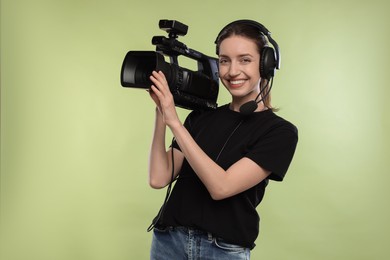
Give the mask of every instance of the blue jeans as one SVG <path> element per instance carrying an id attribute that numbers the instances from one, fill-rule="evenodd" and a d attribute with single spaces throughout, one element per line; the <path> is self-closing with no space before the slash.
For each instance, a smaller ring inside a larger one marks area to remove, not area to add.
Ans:
<path id="1" fill-rule="evenodd" d="M 240 246 L 227 243 L 221 239 L 213 237 L 211 234 L 203 231 L 182 227 L 167 227 L 169 228 L 162 229 L 154 228 L 150 256 L 150 260 L 186 260 L 184 259 L 193 260 L 228 260 L 232 259 L 243 260 L 250 260 L 250 249 Z"/>

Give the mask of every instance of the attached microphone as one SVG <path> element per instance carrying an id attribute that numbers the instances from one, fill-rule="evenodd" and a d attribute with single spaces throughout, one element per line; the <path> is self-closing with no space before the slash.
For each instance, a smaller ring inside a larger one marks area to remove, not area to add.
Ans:
<path id="1" fill-rule="evenodd" d="M 245 103 L 242 105 L 241 105 L 239 109 L 241 114 L 245 116 L 247 116 L 253 113 L 258 107 L 258 103 L 262 102 L 269 94 L 272 88 L 273 82 L 273 78 L 271 78 L 271 85 L 266 94 L 258 101 L 256 100 L 258 99 L 260 95 L 262 95 L 266 87 L 263 88 L 256 97 L 255 99 Z"/>
<path id="2" fill-rule="evenodd" d="M 245 116 L 247 116 L 254 112 L 258 107 L 258 104 L 256 100 L 252 100 L 248 102 L 243 104 L 239 109 L 241 114 Z"/>

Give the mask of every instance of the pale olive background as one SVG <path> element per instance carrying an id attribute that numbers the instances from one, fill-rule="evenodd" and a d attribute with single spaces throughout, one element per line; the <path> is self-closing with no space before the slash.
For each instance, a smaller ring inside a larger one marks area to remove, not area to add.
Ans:
<path id="1" fill-rule="evenodd" d="M 154 106 L 146 91 L 121 88 L 119 80 L 121 64 L 128 50 L 154 50 L 150 39 L 155 35 L 167 35 L 157 27 L 159 19 L 175 19 L 189 25 L 188 35 L 179 39 L 191 48 L 214 56 L 214 40 L 220 29 L 230 21 L 245 18 L 258 20 L 268 28 L 281 47 L 282 67 L 275 77 L 272 103 L 281 109 L 279 114 L 297 125 L 300 138 L 295 157 L 284 183 L 270 183 L 264 201 L 258 208 L 262 218 L 260 235 L 251 258 L 272 260 L 389 259 L 390 227 L 389 185 L 390 121 L 389 111 L 390 25 L 388 1 L 304 0 L 281 1 L 181 0 L 151 1 L 117 0 L 103 1 L 81 0 L 1 0 L 1 221 L 0 260 L 109 260 L 148 259 L 151 236 L 146 229 L 163 201 L 165 190 L 152 190 L 147 183 L 147 164 L 154 117 Z M 229 96 L 222 86 L 218 104 L 229 102 Z M 179 108 L 180 116 L 183 120 L 189 111 Z M 191 60 L 184 60 L 183 66 L 195 66 Z"/>

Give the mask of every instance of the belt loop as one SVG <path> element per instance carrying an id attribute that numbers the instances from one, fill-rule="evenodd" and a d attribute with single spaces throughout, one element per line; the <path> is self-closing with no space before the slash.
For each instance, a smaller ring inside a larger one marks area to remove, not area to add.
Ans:
<path id="1" fill-rule="evenodd" d="M 209 232 L 207 232 L 209 242 L 210 241 L 214 240 L 213 239 L 213 235 Z"/>

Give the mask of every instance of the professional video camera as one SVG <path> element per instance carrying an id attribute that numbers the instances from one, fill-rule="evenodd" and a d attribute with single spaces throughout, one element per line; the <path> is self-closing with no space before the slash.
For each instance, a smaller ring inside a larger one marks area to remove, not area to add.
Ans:
<path id="1" fill-rule="evenodd" d="M 217 59 L 205 55 L 197 51 L 187 48 L 187 46 L 177 40 L 178 36 L 183 36 L 187 34 L 188 26 L 177 21 L 173 20 L 159 20 L 159 27 L 168 33 L 170 37 L 158 36 L 152 37 L 152 44 L 156 46 L 156 52 L 152 51 L 129 51 L 125 57 L 122 65 L 121 74 L 121 85 L 125 87 L 149 89 L 152 84 L 149 78 L 153 70 L 163 72 L 167 80 L 176 105 L 183 108 L 192 110 L 201 109 L 215 109 L 217 106 L 217 100 L 219 88 L 218 67 L 218 63 Z M 197 61 L 198 71 L 193 71 L 180 67 L 177 59 L 180 54 Z M 163 55 L 167 55 L 170 59 L 170 63 L 166 63 Z"/>

